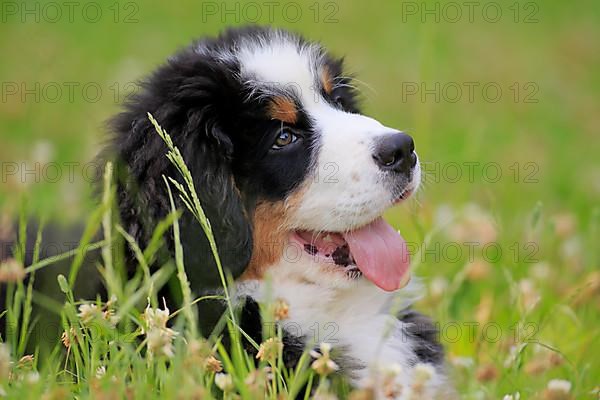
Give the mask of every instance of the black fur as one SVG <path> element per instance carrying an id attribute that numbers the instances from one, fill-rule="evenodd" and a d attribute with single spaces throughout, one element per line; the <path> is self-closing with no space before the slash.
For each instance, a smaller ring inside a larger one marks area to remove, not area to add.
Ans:
<path id="1" fill-rule="evenodd" d="M 419 363 L 430 363 L 436 365 L 443 364 L 444 354 L 443 348 L 439 342 L 439 331 L 432 321 L 427 317 L 413 310 L 407 309 L 397 317 L 408 325 L 404 333 L 406 341 L 410 341 Z"/>
<path id="2" fill-rule="evenodd" d="M 202 206 L 211 223 L 223 265 L 235 279 L 242 273 L 250 260 L 252 248 L 252 214 L 257 203 L 264 200 L 273 201 L 282 199 L 300 183 L 309 171 L 314 143 L 318 138 L 311 129 L 311 122 L 302 113 L 294 128 L 303 132 L 303 141 L 289 150 L 274 152 L 270 149 L 283 124 L 267 117 L 268 99 L 250 99 L 249 89 L 238 78 L 240 68 L 236 61 L 219 59 L 219 53 L 232 49 L 236 40 L 243 36 L 246 40 L 263 36 L 268 33 L 268 29 L 255 27 L 229 30 L 220 37 L 197 42 L 176 54 L 141 84 L 141 91 L 127 101 L 126 110 L 111 122 L 115 133 L 110 151 L 120 165 L 121 180 L 118 186 L 118 198 L 123 225 L 143 246 L 158 221 L 171 212 L 163 176 L 179 179 L 179 174 L 165 157 L 166 147 L 146 116 L 150 112 L 168 133 L 179 148 L 194 178 Z M 217 269 L 204 234 L 190 212 L 185 212 L 181 218 L 182 240 L 187 271 L 193 289 L 221 286 Z M 356 109 L 356 102 L 349 88 L 335 90 L 330 99 L 345 107 Z M 330 60 L 330 71 L 341 72 L 341 61 Z"/>

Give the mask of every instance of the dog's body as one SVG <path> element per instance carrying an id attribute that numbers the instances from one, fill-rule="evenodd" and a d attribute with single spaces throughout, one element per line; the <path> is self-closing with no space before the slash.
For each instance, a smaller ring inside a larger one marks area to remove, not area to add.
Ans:
<path id="1" fill-rule="evenodd" d="M 283 31 L 260 28 L 231 29 L 218 38 L 199 41 L 174 56 L 144 83 L 144 90 L 130 100 L 127 111 L 116 119 L 115 151 L 138 187 L 119 186 L 123 221 L 142 243 L 154 223 L 169 212 L 162 175 L 178 176 L 163 155 L 165 148 L 145 115 L 151 112 L 179 147 L 195 179 L 201 201 L 213 228 L 224 265 L 238 281 L 237 299 L 246 303 L 245 320 L 251 335 L 260 337 L 260 316 L 256 302 L 280 299 L 289 304 L 289 319 L 282 322 L 288 342 L 285 358 L 293 364 L 299 349 L 323 342 L 331 343 L 343 372 L 357 385 L 378 384 L 383 369 L 398 365 L 401 369 L 396 381 L 405 388 L 412 386 L 414 366 L 421 363 L 434 365 L 433 389 L 444 381 L 442 352 L 433 326 L 426 318 L 407 310 L 416 292 L 406 285 L 409 275 L 406 245 L 400 236 L 382 220 L 381 213 L 419 188 L 420 170 L 411 138 L 359 113 L 351 78 L 342 75 L 341 62 L 330 57 L 320 46 Z M 216 269 L 201 230 L 188 213 L 182 216 L 185 262 L 193 289 L 208 287 L 217 283 Z"/>
<path id="2" fill-rule="evenodd" d="M 245 28 L 229 30 L 218 38 L 199 41 L 175 55 L 144 82 L 141 91 L 130 98 L 125 111 L 113 120 L 114 136 L 108 154 L 116 160 L 121 178 L 116 192 L 124 227 L 141 244 L 147 243 L 156 224 L 172 212 L 163 176 L 180 177 L 165 156 L 166 148 L 147 117 L 150 112 L 171 136 L 190 169 L 202 205 L 211 224 L 223 266 L 236 280 L 235 300 L 243 307 L 242 328 L 259 341 L 262 329 L 258 304 L 277 299 L 289 304 L 289 317 L 281 322 L 285 337 L 284 360 L 293 366 L 304 349 L 327 341 L 342 372 L 357 386 L 373 385 L 383 397 L 382 380 L 390 369 L 401 367 L 394 380 L 403 389 L 394 395 L 409 396 L 416 365 L 430 364 L 429 385 L 421 398 L 433 397 L 444 385 L 443 356 L 432 322 L 408 308 L 418 290 L 409 283 L 408 254 L 404 240 L 380 217 L 385 210 L 416 192 L 420 181 L 420 169 L 412 138 L 359 113 L 352 79 L 343 75 L 341 61 L 332 58 L 319 46 L 287 32 L 265 28 Z M 186 273 L 196 294 L 221 285 L 206 236 L 189 211 L 179 218 Z M 200 317 L 211 312 L 201 302 Z"/>

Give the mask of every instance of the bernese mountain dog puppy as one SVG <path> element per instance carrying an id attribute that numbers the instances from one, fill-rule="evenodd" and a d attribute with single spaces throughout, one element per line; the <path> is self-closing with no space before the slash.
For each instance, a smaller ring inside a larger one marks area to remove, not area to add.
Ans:
<path id="1" fill-rule="evenodd" d="M 229 29 L 220 36 L 198 41 L 174 55 L 143 82 L 141 90 L 128 100 L 125 111 L 114 120 L 113 150 L 130 179 L 119 185 L 118 196 L 124 226 L 142 243 L 147 241 L 156 223 L 171 211 L 163 176 L 180 176 L 164 155 L 167 149 L 146 115 L 151 112 L 179 148 L 195 180 L 199 198 L 212 227 L 223 264 L 236 281 L 236 299 L 243 304 L 242 327 L 260 341 L 260 302 L 279 298 L 289 305 L 289 318 L 281 322 L 285 338 L 284 359 L 292 366 L 307 346 L 318 346 L 318 342 L 330 342 L 342 373 L 356 386 L 376 385 L 382 368 L 399 366 L 398 383 L 409 389 L 416 365 L 426 364 L 435 372 L 431 387 L 444 388 L 443 353 L 432 322 L 409 308 L 417 291 L 409 282 L 409 254 L 403 237 L 381 217 L 385 210 L 410 197 L 419 187 L 421 172 L 412 137 L 360 113 L 353 79 L 343 74 L 342 61 L 331 56 L 320 45 L 283 30 L 259 27 Z M 220 286 L 218 274 L 206 237 L 190 212 L 185 212 L 180 219 L 186 269 L 193 291 Z M 209 312 L 200 305 L 200 315 Z M 392 315 L 395 306 L 401 313 Z"/>

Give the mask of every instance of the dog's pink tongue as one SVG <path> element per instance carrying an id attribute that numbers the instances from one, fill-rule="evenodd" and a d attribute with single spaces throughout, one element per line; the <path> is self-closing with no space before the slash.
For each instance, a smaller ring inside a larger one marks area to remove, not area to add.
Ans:
<path id="1" fill-rule="evenodd" d="M 409 255 L 406 243 L 397 231 L 381 218 L 362 228 L 345 234 L 344 238 L 348 244 L 357 266 L 365 277 L 384 290 L 393 291 L 402 287 L 404 275 L 408 272 L 409 262 Z"/>

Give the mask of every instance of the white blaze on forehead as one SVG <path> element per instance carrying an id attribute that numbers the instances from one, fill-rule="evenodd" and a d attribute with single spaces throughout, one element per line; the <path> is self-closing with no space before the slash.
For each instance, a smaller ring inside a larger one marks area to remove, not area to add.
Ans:
<path id="1" fill-rule="evenodd" d="M 238 59 L 240 63 L 241 78 L 250 86 L 267 91 L 273 89 L 278 91 L 293 92 L 302 102 L 307 109 L 314 103 L 325 103 L 324 99 L 320 99 L 318 77 L 322 62 L 322 54 L 318 46 L 313 44 L 301 44 L 291 38 L 279 34 L 263 40 L 245 42 L 240 45 Z"/>

